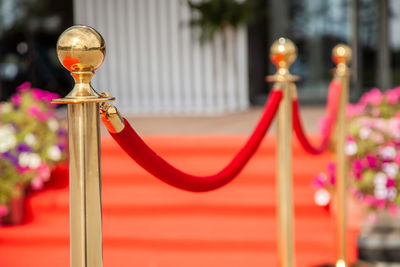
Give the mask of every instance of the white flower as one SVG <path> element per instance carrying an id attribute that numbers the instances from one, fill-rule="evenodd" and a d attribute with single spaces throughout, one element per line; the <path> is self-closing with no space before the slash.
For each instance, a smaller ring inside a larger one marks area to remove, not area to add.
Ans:
<path id="1" fill-rule="evenodd" d="M 331 198 L 330 193 L 326 190 L 322 188 L 321 188 L 317 190 L 314 195 L 314 199 L 315 203 L 319 206 L 325 206 L 329 204 Z"/>
<path id="2" fill-rule="evenodd" d="M 398 173 L 399 168 L 397 164 L 392 162 L 393 163 L 384 163 L 382 166 L 383 171 L 390 177 L 395 178 Z"/>
<path id="3" fill-rule="evenodd" d="M 355 142 L 351 141 L 352 142 L 347 142 L 345 148 L 345 154 L 351 156 L 356 154 L 358 149 L 357 146 L 357 144 Z"/>
<path id="4" fill-rule="evenodd" d="M 13 109 L 13 108 L 12 104 L 8 102 L 5 102 L 1 104 L 1 112 L 6 113 L 8 113 L 12 111 Z"/>
<path id="5" fill-rule="evenodd" d="M 39 155 L 35 153 L 31 153 L 30 158 L 29 166 L 31 169 L 35 169 L 39 167 L 41 163 L 41 159 Z"/>
<path id="6" fill-rule="evenodd" d="M 20 153 L 18 158 L 18 162 L 21 167 L 27 167 L 31 169 L 35 169 L 39 167 L 41 163 L 41 159 L 39 155 L 35 153 L 21 152 L 23 153 Z"/>
<path id="7" fill-rule="evenodd" d="M 366 139 L 370 136 L 371 132 L 372 132 L 370 128 L 366 127 L 362 127 L 359 132 L 359 137 L 362 139 Z"/>
<path id="8" fill-rule="evenodd" d="M 19 154 L 18 159 L 18 164 L 22 167 L 27 167 L 29 164 L 29 153 L 25 152 L 23 152 Z"/>
<path id="9" fill-rule="evenodd" d="M 51 146 L 48 150 L 47 152 L 50 159 L 54 161 L 57 161 L 61 159 L 61 155 L 62 157 L 61 150 L 57 147 L 59 146 Z"/>
<path id="10" fill-rule="evenodd" d="M 374 192 L 374 196 L 378 199 L 386 199 L 388 195 L 388 191 L 387 188 L 375 188 Z"/>
<path id="11" fill-rule="evenodd" d="M 382 172 L 378 172 L 375 176 L 374 178 L 374 182 L 375 186 L 380 187 L 378 186 L 383 185 L 385 188 L 386 186 L 387 180 L 387 176 L 383 173 Z"/>
<path id="12" fill-rule="evenodd" d="M 389 120 L 388 125 L 388 129 L 387 127 L 386 132 L 390 135 L 391 135 L 397 140 L 399 140 L 400 138 L 400 122 L 399 118 L 393 118 Z"/>
<path id="13" fill-rule="evenodd" d="M 34 134 L 30 133 L 29 133 L 25 136 L 24 140 L 26 144 L 30 146 L 34 146 L 37 142 L 37 140 Z"/>
<path id="14" fill-rule="evenodd" d="M 395 199 L 397 195 L 397 189 L 393 187 L 391 188 L 389 188 L 388 191 L 388 196 L 387 196 L 389 200 L 395 200 Z"/>
<path id="15" fill-rule="evenodd" d="M 387 146 L 383 148 L 380 152 L 381 156 L 386 159 L 394 159 L 396 155 L 396 149 L 392 146 Z"/>
<path id="16" fill-rule="evenodd" d="M 8 151 L 16 146 L 17 142 L 17 140 L 15 136 L 15 131 L 13 127 L 11 125 L 7 124 L 0 127 L 0 153 L 3 153 Z"/>
<path id="17" fill-rule="evenodd" d="M 50 130 L 55 131 L 57 131 L 59 128 L 59 124 L 56 119 L 52 118 L 50 118 L 47 122 L 47 124 Z"/>

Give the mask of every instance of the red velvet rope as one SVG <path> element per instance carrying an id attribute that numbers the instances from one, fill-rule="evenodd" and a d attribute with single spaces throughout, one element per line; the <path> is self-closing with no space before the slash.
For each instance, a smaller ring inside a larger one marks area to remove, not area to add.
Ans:
<path id="1" fill-rule="evenodd" d="M 189 191 L 196 192 L 204 192 L 219 188 L 229 182 L 241 171 L 258 147 L 266 133 L 275 115 L 282 97 L 282 91 L 278 90 L 273 90 L 265 107 L 261 118 L 254 131 L 244 146 L 228 165 L 218 173 L 210 176 L 194 176 L 181 171 L 170 164 L 158 155 L 148 146 L 145 143 L 125 119 L 125 129 L 118 133 L 110 133 L 111 135 L 126 153 L 147 171 L 159 179 L 172 186 Z"/>
<path id="2" fill-rule="evenodd" d="M 326 109 L 326 115 L 327 121 L 326 132 L 323 137 L 320 144 L 317 146 L 311 144 L 304 131 L 301 120 L 299 112 L 299 107 L 297 98 L 292 103 L 293 107 L 293 126 L 297 137 L 299 141 L 305 150 L 311 154 L 319 154 L 325 151 L 328 147 L 333 129 L 336 119 L 340 101 L 341 89 L 341 85 L 339 81 L 333 80 L 330 84 L 329 88 L 328 97 L 328 101 Z"/>

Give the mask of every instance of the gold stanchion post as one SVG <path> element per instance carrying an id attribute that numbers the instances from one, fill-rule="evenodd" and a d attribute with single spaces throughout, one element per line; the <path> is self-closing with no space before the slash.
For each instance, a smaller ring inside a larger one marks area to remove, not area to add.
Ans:
<path id="1" fill-rule="evenodd" d="M 336 150 L 337 172 L 336 193 L 337 201 L 337 215 L 336 219 L 337 235 L 337 258 L 336 267 L 344 267 L 348 266 L 346 262 L 346 241 L 347 219 L 347 207 L 346 203 L 347 197 L 347 172 L 345 148 L 347 130 L 346 115 L 346 109 L 348 101 L 349 91 L 349 71 L 348 64 L 351 59 L 351 50 L 349 46 L 343 44 L 339 44 L 333 48 L 332 54 L 333 60 L 337 65 L 335 72 L 335 77 L 342 85 L 339 109 L 337 116 L 336 133 L 337 139 Z"/>
<path id="2" fill-rule="evenodd" d="M 297 56 L 297 49 L 293 42 L 284 38 L 280 38 L 272 44 L 270 51 L 270 55 L 272 62 L 277 66 L 277 74 L 267 77 L 267 81 L 275 82 L 274 88 L 283 90 L 283 97 L 278 111 L 277 138 L 277 159 L 278 165 L 277 176 L 278 198 L 278 226 L 279 258 L 279 263 L 281 267 L 291 267 L 295 265 L 294 252 L 294 235 L 293 214 L 292 165 L 292 151 L 291 147 L 292 127 L 292 97 L 295 87 L 294 83 L 298 78 L 290 74 L 289 69 L 290 65 L 294 62 Z"/>
<path id="3" fill-rule="evenodd" d="M 102 222 L 101 199 L 100 156 L 99 117 L 99 103 L 110 101 L 115 99 L 106 95 L 97 93 L 90 84 L 95 71 L 101 66 L 105 57 L 105 42 L 101 35 L 92 28 L 85 26 L 73 26 L 62 33 L 57 42 L 57 51 L 58 57 L 64 67 L 69 70 L 75 81 L 75 86 L 66 97 L 52 100 L 53 103 L 68 104 L 69 167 L 70 205 L 70 263 L 72 267 L 102 267 Z"/>

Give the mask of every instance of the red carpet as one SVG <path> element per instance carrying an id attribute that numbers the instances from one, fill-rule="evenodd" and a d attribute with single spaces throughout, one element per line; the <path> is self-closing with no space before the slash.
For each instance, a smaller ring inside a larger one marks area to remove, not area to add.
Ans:
<path id="1" fill-rule="evenodd" d="M 275 140 L 271 137 L 267 138 L 248 165 L 236 180 L 219 190 L 207 193 L 189 193 L 170 187 L 150 176 L 131 161 L 109 137 L 102 139 L 102 165 L 104 266 L 144 266 L 148 267 L 211 266 L 278 266 L 276 223 L 275 162 Z M 69 266 L 69 229 L 68 190 L 66 186 L 52 187 L 30 197 L 28 205 L 33 211 L 27 223 L 21 226 L 0 228 L 0 267 L 56 266 Z M 296 142 L 294 146 L 294 181 L 296 256 L 297 267 L 311 266 L 335 260 L 334 220 L 328 212 L 313 204 L 313 190 L 310 185 L 313 176 L 324 168 L 331 155 L 313 156 L 306 155 Z M 243 136 L 155 136 L 144 138 L 154 149 L 172 163 L 186 171 L 200 175 L 214 173 L 226 164 L 247 139 Z M 356 229 L 349 232 L 348 253 L 351 260 L 355 259 Z M 60 179 L 59 184 L 64 180 L 66 173 L 57 172 L 53 180 Z"/>

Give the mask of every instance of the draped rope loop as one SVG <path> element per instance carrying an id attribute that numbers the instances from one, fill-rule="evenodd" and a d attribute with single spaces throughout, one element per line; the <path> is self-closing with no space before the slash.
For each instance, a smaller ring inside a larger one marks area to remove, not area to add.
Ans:
<path id="1" fill-rule="evenodd" d="M 258 148 L 266 133 L 269 128 L 278 109 L 282 96 L 282 90 L 273 90 L 265 106 L 263 113 L 256 127 L 246 143 L 227 166 L 217 173 L 209 176 L 198 176 L 189 174 L 182 171 L 173 166 L 153 151 L 140 137 L 130 125 L 128 121 L 124 118 L 125 126 L 123 130 L 119 132 L 110 132 L 111 135 L 126 153 L 142 167 L 154 176 L 166 183 L 170 185 L 187 191 L 198 192 L 203 192 L 213 190 L 221 187 L 232 181 L 243 168 Z"/>
<path id="2" fill-rule="evenodd" d="M 326 109 L 326 127 L 325 132 L 319 144 L 313 144 L 308 138 L 305 133 L 300 116 L 298 100 L 297 98 L 293 99 L 292 106 L 293 104 L 293 127 L 297 137 L 300 143 L 305 150 L 311 154 L 317 155 L 322 153 L 328 148 L 331 138 L 333 130 L 336 120 L 340 102 L 341 90 L 342 86 L 340 82 L 336 80 L 332 80 L 329 87 L 328 97 Z"/>

